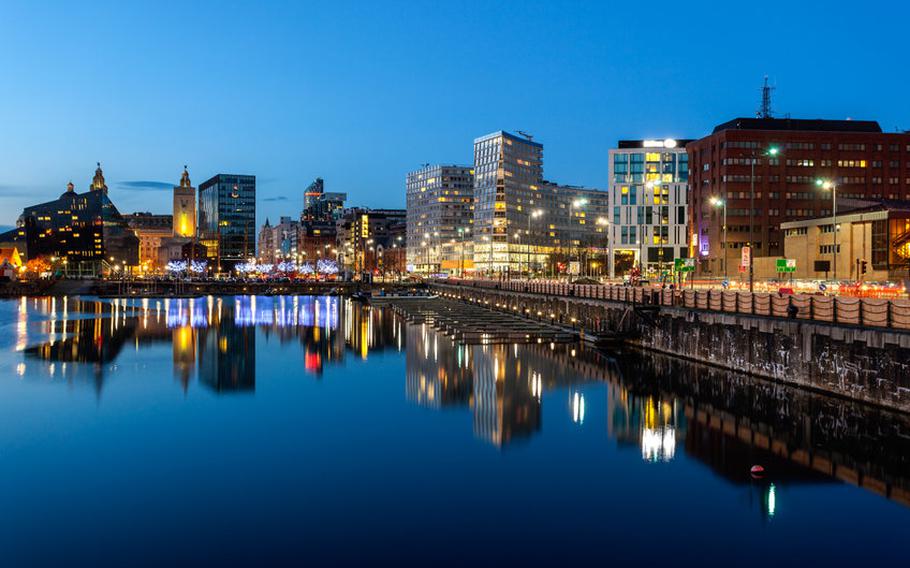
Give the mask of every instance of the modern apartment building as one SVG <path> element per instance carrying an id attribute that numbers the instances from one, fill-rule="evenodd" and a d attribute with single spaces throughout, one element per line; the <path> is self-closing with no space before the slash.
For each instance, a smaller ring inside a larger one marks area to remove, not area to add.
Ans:
<path id="1" fill-rule="evenodd" d="M 473 269 L 473 251 L 472 230 L 474 219 L 473 203 L 474 183 L 473 169 L 469 166 L 449 165 L 427 165 L 420 169 L 409 173 L 406 180 L 407 216 L 407 264 L 420 273 L 438 273 L 459 274 Z"/>
<path id="2" fill-rule="evenodd" d="M 255 218 L 256 210 L 256 180 L 254 175 L 218 174 L 199 185 L 198 231 L 200 243 L 206 247 L 210 265 L 218 272 L 232 269 L 238 263 L 253 257 L 256 250 Z"/>
<path id="3" fill-rule="evenodd" d="M 884 133 L 877 122 L 850 120 L 817 120 L 766 118 L 738 118 L 717 126 L 711 135 L 688 144 L 690 167 L 690 243 L 699 260 L 698 272 L 709 275 L 735 274 L 740 266 L 741 248 L 751 241 L 754 245 L 753 256 L 782 256 L 784 240 L 781 223 L 833 215 L 832 190 L 817 186 L 819 178 L 833 183 L 839 199 L 910 199 L 910 133 Z M 727 217 L 725 240 L 723 228 L 724 203 Z"/>
<path id="4" fill-rule="evenodd" d="M 589 272 L 589 256 L 599 248 L 606 249 L 605 236 L 608 208 L 608 194 L 591 188 L 556 184 L 543 178 L 543 145 L 527 136 L 518 136 L 502 131 L 474 139 L 474 263 L 477 273 L 490 276 L 538 272 L 549 273 L 579 267 L 577 272 Z"/>
<path id="5" fill-rule="evenodd" d="M 609 150 L 609 167 L 611 214 L 609 218 L 610 248 L 609 277 L 622 276 L 634 267 L 641 267 L 645 273 L 657 273 L 672 266 L 674 258 L 689 258 L 687 198 L 689 167 L 686 146 L 692 140 L 619 140 L 617 148 Z"/>

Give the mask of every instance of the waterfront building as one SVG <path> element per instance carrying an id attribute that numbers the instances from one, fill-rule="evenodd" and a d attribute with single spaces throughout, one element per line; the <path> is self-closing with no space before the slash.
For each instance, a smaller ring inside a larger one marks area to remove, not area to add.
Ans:
<path id="1" fill-rule="evenodd" d="M 832 215 L 832 192 L 816 185 L 818 178 L 835 182 L 838 199 L 910 199 L 910 133 L 884 133 L 876 121 L 844 120 L 814 120 L 779 118 L 738 118 L 717 126 L 710 135 L 687 145 L 690 164 L 690 245 L 699 258 L 698 271 L 709 275 L 735 274 L 740 265 L 741 249 L 752 239 L 754 246 L 753 256 L 780 256 L 784 253 L 782 223 Z M 726 204 L 727 230 L 722 231 L 724 207 L 711 204 Z M 751 187 L 754 166 L 754 196 Z"/>
<path id="2" fill-rule="evenodd" d="M 885 200 L 877 202 L 846 199 L 838 204 L 837 226 L 837 242 L 834 241 L 833 216 L 827 216 L 782 223 L 781 228 L 784 235 L 784 257 L 795 261 L 794 277 L 819 279 L 833 276 L 835 265 L 838 279 L 878 281 L 895 280 L 906 277 L 910 258 L 910 201 L 897 201 Z"/>
<path id="3" fill-rule="evenodd" d="M 253 257 L 256 250 L 255 219 L 256 211 L 256 178 L 252 175 L 218 174 L 199 185 L 198 232 L 200 243 L 206 247 L 210 265 L 220 272 L 232 269 L 238 263 Z"/>
<path id="4" fill-rule="evenodd" d="M 471 166 L 447 165 L 426 165 L 420 169 L 408 173 L 406 178 L 407 244 L 408 255 L 407 262 L 415 271 L 423 273 L 436 273 L 461 274 L 465 271 L 473 271 L 473 243 L 472 239 L 474 176 Z"/>
<path id="5" fill-rule="evenodd" d="M 644 273 L 657 272 L 672 267 L 675 258 L 689 258 L 687 198 L 689 169 L 686 145 L 692 140 L 620 140 L 617 147 L 609 151 L 610 204 L 609 231 L 610 246 L 609 277 L 622 276 L 634 267 L 640 267 Z"/>
<path id="6" fill-rule="evenodd" d="M 543 145 L 526 135 L 522 137 L 501 130 L 474 140 L 474 264 L 477 271 L 488 276 L 527 272 L 557 273 L 562 272 L 577 273 L 590 271 L 589 255 L 604 247 L 608 211 L 608 194 L 592 188 L 557 184 L 543 179 Z"/>
<path id="7" fill-rule="evenodd" d="M 191 183 L 186 164 L 179 183 L 179 185 L 173 187 L 173 212 L 172 232 L 174 237 L 192 238 L 196 238 L 196 191 Z"/>
<path id="8" fill-rule="evenodd" d="M 275 263 L 287 260 L 300 261 L 305 260 L 299 257 L 298 238 L 300 231 L 300 222 L 284 215 L 276 226 L 271 226 L 268 218 L 260 230 L 259 235 L 259 245 L 257 257 L 260 262 Z"/>
<path id="9" fill-rule="evenodd" d="M 397 250 L 405 246 L 406 225 L 406 211 L 401 209 L 374 209 L 355 207 L 345 209 L 336 226 L 337 236 L 337 255 L 341 266 L 356 273 L 370 271 L 386 272 L 388 268 L 385 264 L 385 251 Z"/>
<path id="10" fill-rule="evenodd" d="M 161 247 L 171 239 L 174 231 L 173 226 L 173 217 L 169 215 L 154 214 L 147 212 L 135 212 L 127 216 L 127 223 L 139 240 L 139 268 L 141 272 L 150 272 L 159 268 L 159 254 Z"/>
<path id="11" fill-rule="evenodd" d="M 76 271 L 86 274 L 99 274 L 110 269 L 128 270 L 139 264 L 139 240 L 128 225 L 127 221 L 108 196 L 108 189 L 99 163 L 88 191 L 78 194 L 73 183 L 69 183 L 66 190 L 58 199 L 25 208 L 17 222 L 17 228 L 0 236 L 0 242 L 14 242 L 18 250 L 24 248 L 27 259 L 44 258 L 62 263 L 68 271 Z"/>

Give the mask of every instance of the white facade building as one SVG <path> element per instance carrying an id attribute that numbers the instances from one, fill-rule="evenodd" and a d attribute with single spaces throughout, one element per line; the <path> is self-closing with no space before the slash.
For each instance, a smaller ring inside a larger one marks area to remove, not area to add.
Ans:
<path id="1" fill-rule="evenodd" d="M 689 258 L 689 248 L 687 226 L 688 157 L 685 146 L 690 140 L 620 140 L 616 149 L 609 150 L 610 207 L 609 229 L 610 233 L 609 265 L 611 278 L 622 276 L 636 266 L 640 266 L 644 274 L 656 276 L 663 270 L 671 269 L 676 258 Z"/>

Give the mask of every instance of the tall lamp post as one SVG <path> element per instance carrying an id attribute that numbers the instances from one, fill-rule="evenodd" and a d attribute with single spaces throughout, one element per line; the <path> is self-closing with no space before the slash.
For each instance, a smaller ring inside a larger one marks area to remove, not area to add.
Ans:
<path id="1" fill-rule="evenodd" d="M 483 238 L 484 241 L 489 243 L 488 254 L 488 267 L 487 265 L 488 278 L 492 279 L 493 269 L 493 242 L 492 237 L 488 235 L 484 235 Z"/>
<path id="2" fill-rule="evenodd" d="M 722 259 L 724 274 L 724 278 L 726 281 L 728 277 L 727 258 L 727 204 L 726 200 L 715 196 L 710 198 L 710 204 L 715 207 L 722 207 L 723 212 L 722 221 L 722 246 L 723 254 Z"/>
<path id="3" fill-rule="evenodd" d="M 825 190 L 830 190 L 832 195 L 832 213 L 833 221 L 832 225 L 833 237 L 833 244 L 832 259 L 833 267 L 833 277 L 836 282 L 837 278 L 838 241 L 837 210 L 837 205 L 836 194 L 837 188 L 836 183 L 832 180 L 817 179 L 815 184 Z"/>
<path id="4" fill-rule="evenodd" d="M 596 225 L 602 228 L 605 234 L 604 250 L 609 251 L 609 220 L 604 217 L 598 217 L 596 221 Z M 603 262 L 605 269 L 608 261 L 609 263 L 609 252 L 607 252 L 607 262 Z M 609 276 L 609 272 L 607 272 L 607 276 Z"/>
<path id="5" fill-rule="evenodd" d="M 574 210 L 582 208 L 588 203 L 588 199 L 583 198 L 574 199 L 570 202 L 569 219 L 569 236 L 571 243 L 570 251 L 575 248 L 574 243 L 573 232 Z M 581 257 L 579 253 L 579 265 L 581 264 Z M 579 266 L 579 274 L 582 272 Z"/>
<path id="6" fill-rule="evenodd" d="M 750 219 L 749 242 L 749 289 L 750 293 L 754 291 L 754 222 L 755 178 L 755 165 L 759 157 L 764 156 L 774 157 L 778 155 L 779 149 L 774 146 L 770 146 L 767 151 L 758 153 L 753 150 L 750 155 L 751 155 L 750 165 L 751 169 L 750 182 L 750 208 L 749 215 Z"/>
<path id="7" fill-rule="evenodd" d="M 527 240 L 526 244 L 528 279 L 530 282 L 532 274 L 530 256 L 531 258 L 531 220 L 543 215 L 543 210 L 538 209 L 529 213 L 527 219 L 528 223 L 527 234 Z"/>
<path id="8" fill-rule="evenodd" d="M 466 238 L 468 234 L 470 234 L 471 229 L 467 227 L 458 228 L 458 232 L 460 239 L 460 276 L 463 280 L 464 276 L 464 251 Z"/>

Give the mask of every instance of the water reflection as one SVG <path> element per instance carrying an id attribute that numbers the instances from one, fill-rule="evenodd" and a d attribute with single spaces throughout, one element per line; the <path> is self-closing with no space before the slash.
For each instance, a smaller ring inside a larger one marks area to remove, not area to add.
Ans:
<path id="1" fill-rule="evenodd" d="M 169 349 L 174 378 L 185 391 L 194 381 L 217 394 L 254 393 L 264 345 L 277 342 L 282 349 L 281 368 L 318 380 L 331 365 L 342 364 L 348 356 L 360 360 L 387 350 L 404 352 L 406 400 L 422 407 L 470 412 L 473 436 L 500 449 L 541 435 L 545 405 L 554 420 L 563 420 L 573 429 L 600 429 L 611 441 L 658 468 L 673 462 L 683 453 L 734 485 L 770 519 L 775 516 L 782 486 L 846 482 L 910 505 L 910 420 L 902 415 L 660 356 L 630 352 L 613 356 L 571 345 L 460 345 L 425 325 L 407 325 L 388 311 L 372 309 L 336 297 L 242 297 L 165 300 L 96 301 L 71 299 L 22 299 L 17 306 L 14 348 L 24 356 L 15 366 L 17 376 L 91 383 L 99 394 L 126 349 Z M 771 472 L 767 480 L 750 477 L 749 468 L 758 463 Z"/>

